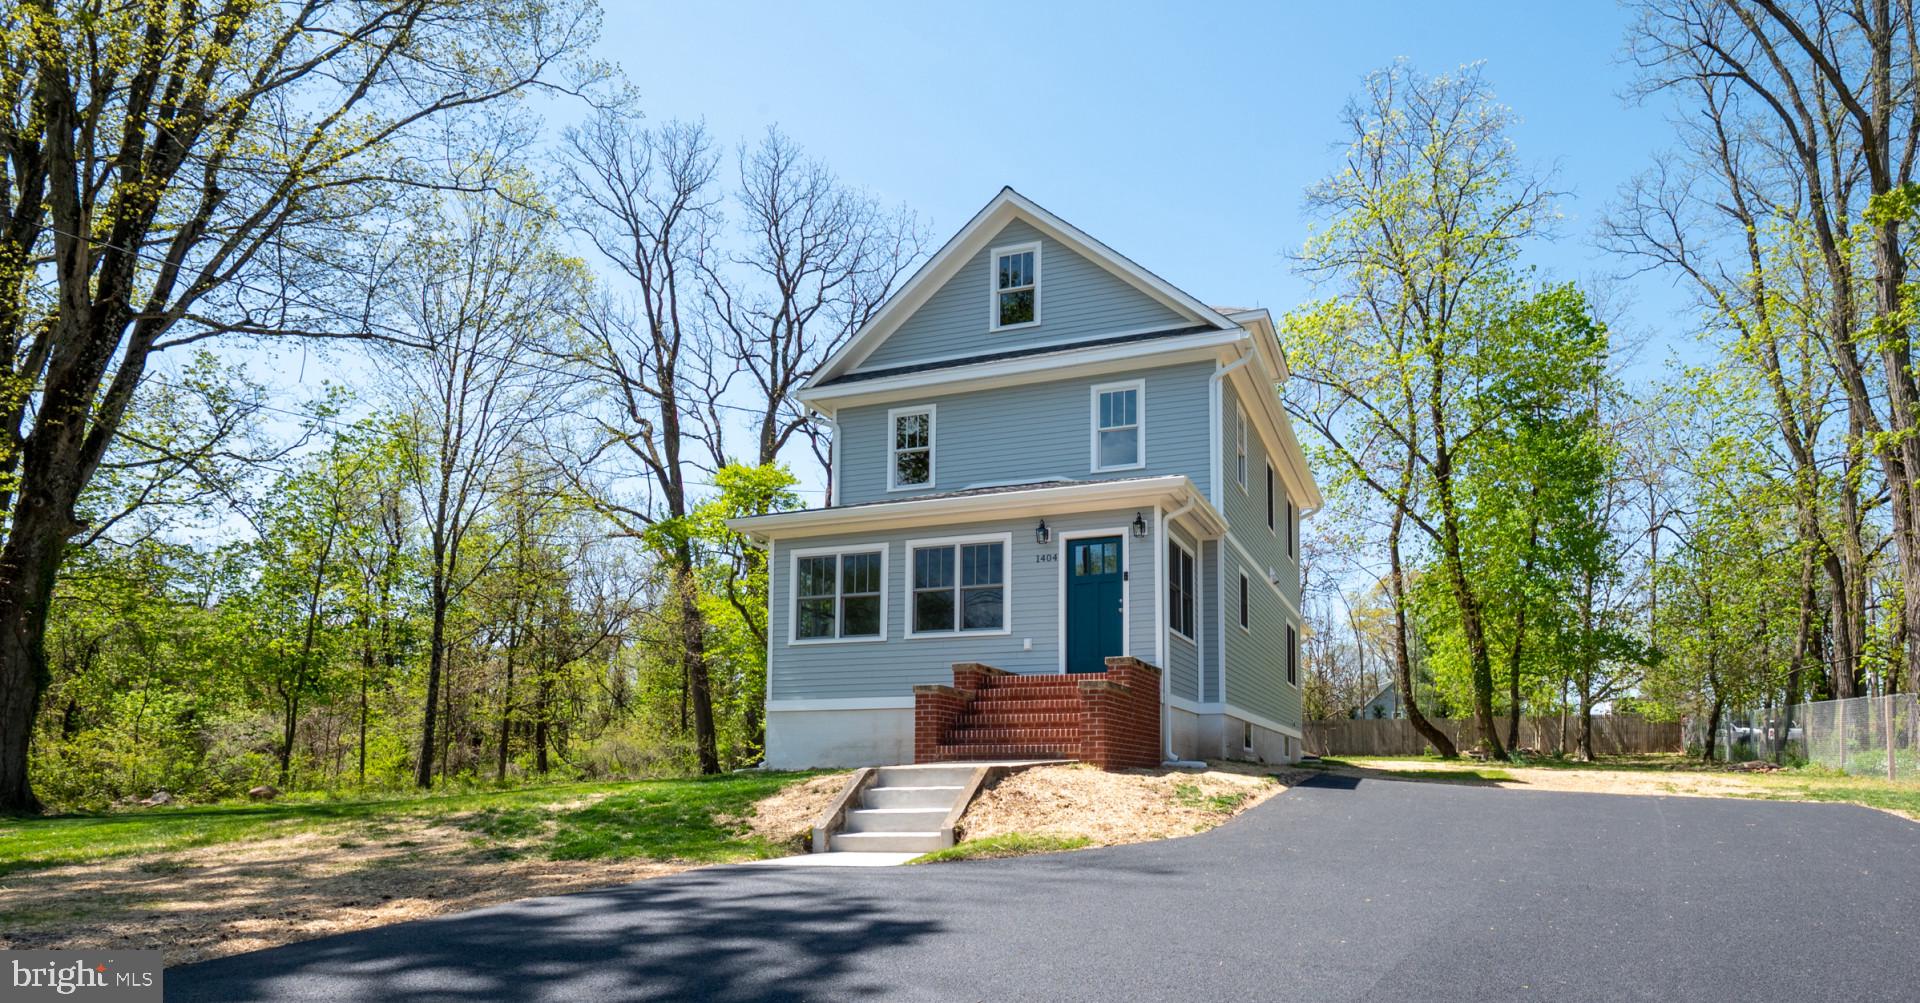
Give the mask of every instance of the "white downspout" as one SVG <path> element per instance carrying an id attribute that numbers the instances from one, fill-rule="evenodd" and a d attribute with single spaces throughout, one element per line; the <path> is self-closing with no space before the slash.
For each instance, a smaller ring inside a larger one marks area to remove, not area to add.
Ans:
<path id="1" fill-rule="evenodd" d="M 1179 760 L 1172 748 L 1171 719 L 1171 690 L 1170 667 L 1164 663 L 1160 666 L 1163 687 L 1162 704 L 1163 762 L 1168 766 L 1183 768 L 1205 768 L 1205 762 Z M 1171 542 L 1168 532 L 1173 521 L 1185 515 L 1196 507 L 1199 499 L 1191 497 L 1183 505 L 1171 512 L 1160 512 L 1158 518 L 1160 532 L 1159 545 L 1161 549 L 1156 565 L 1163 568 L 1159 602 L 1165 604 L 1167 591 L 1165 575 L 1171 571 L 1165 565 Z M 1164 622 L 1162 622 L 1159 644 L 1164 652 L 1166 642 Z M 1196 682 L 1204 667 L 1197 657 L 1196 664 Z"/>

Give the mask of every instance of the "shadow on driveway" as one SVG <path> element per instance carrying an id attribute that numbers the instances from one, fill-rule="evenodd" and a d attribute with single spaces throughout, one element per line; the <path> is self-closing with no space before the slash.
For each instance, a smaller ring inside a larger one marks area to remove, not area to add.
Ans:
<path id="1" fill-rule="evenodd" d="M 887 916 L 886 899 L 814 881 L 789 881 L 769 872 L 764 880 L 741 881 L 736 868 L 717 868 L 598 891 L 522 901 L 469 913 L 368 930 L 276 949 L 270 956 L 240 955 L 169 972 L 168 999 L 281 999 L 382 1000 L 562 998 L 799 998 L 810 986 L 835 985 L 866 996 L 884 991 L 880 985 L 861 985 L 849 962 L 863 950 L 913 944 L 942 930 L 939 919 Z"/>

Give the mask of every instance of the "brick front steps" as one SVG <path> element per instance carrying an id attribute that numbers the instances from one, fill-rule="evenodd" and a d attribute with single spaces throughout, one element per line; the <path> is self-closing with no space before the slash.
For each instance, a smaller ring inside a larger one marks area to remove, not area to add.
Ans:
<path id="1" fill-rule="evenodd" d="M 1021 759 L 1076 758 L 1107 769 L 1159 766 L 1161 762 L 1160 670 L 1130 656 L 1107 658 L 1105 672 L 1058 675 L 1019 675 L 977 663 L 958 663 L 953 666 L 954 685 L 915 686 L 915 763 Z"/>

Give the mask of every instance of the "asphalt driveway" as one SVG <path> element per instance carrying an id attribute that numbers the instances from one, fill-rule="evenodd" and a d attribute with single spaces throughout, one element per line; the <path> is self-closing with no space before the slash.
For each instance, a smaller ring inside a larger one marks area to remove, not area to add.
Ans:
<path id="1" fill-rule="evenodd" d="M 825 999 L 1663 1000 L 1912 999 L 1920 996 L 1913 951 L 1920 931 L 1920 825 L 1867 809 L 1836 805 L 1532 792 L 1401 781 L 1323 777 L 1279 796 L 1220 829 L 1192 838 L 1026 859 L 884 869 L 728 867 L 376 929 L 168 970 L 168 999 L 378 1001 L 444 1000 Z"/>

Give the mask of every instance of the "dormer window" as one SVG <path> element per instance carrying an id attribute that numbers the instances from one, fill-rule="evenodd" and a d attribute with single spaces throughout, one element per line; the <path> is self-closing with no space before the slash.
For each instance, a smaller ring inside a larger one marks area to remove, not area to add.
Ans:
<path id="1" fill-rule="evenodd" d="M 1038 242 L 996 249 L 992 253 L 992 330 L 1001 330 L 1038 324 L 1040 316 L 1038 292 L 1040 268 L 1040 246 Z"/>

